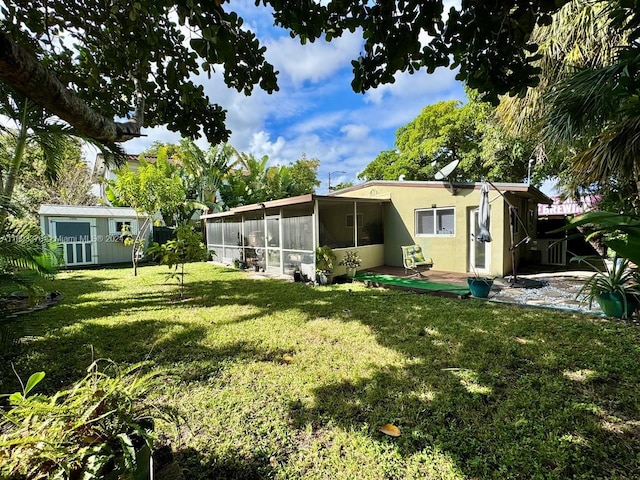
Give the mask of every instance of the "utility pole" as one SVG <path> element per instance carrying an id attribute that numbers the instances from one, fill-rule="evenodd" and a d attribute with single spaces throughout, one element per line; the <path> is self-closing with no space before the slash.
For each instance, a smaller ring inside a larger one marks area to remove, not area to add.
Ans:
<path id="1" fill-rule="evenodd" d="M 346 174 L 346 172 L 344 171 L 332 171 L 334 172 L 329 172 L 328 177 L 328 190 L 330 193 L 331 189 L 331 175 L 334 174 Z"/>

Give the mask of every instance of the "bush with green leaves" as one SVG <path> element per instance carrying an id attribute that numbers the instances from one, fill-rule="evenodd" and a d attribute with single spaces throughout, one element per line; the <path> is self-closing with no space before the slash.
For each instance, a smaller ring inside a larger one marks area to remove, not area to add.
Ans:
<path id="1" fill-rule="evenodd" d="M 40 394 L 30 395 L 31 391 L 45 376 L 44 371 L 33 374 L 22 391 L 9 395 L 9 409 L 0 412 L 0 479 L 19 479 L 146 479 L 155 436 L 153 431 L 154 417 L 174 421 L 178 418 L 165 406 L 161 411 L 148 400 L 149 393 L 161 382 L 161 371 L 145 371 L 149 363 L 143 362 L 121 369 L 111 361 L 102 359 L 94 362 L 89 366 L 87 375 L 67 390 L 59 391 L 51 396 Z"/>
<path id="2" fill-rule="evenodd" d="M 63 261 L 61 251 L 58 244 L 51 238 L 43 236 L 38 225 L 30 222 L 22 222 L 16 219 L 21 215 L 21 210 L 14 204 L 9 203 L 4 197 L 0 197 L 0 211 L 8 216 L 0 224 L 0 282 L 7 284 L 13 284 L 26 290 L 31 294 L 39 293 L 37 287 L 29 278 L 24 276 L 24 272 L 34 272 L 43 277 L 52 277 L 57 271 L 59 266 Z"/>

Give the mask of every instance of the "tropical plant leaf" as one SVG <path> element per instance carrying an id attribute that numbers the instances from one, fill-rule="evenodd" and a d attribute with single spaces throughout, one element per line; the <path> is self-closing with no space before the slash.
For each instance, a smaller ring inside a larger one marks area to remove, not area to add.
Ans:
<path id="1" fill-rule="evenodd" d="M 26 397 L 29 393 L 39 382 L 43 380 L 45 376 L 45 372 L 44 371 L 40 371 L 35 373 L 30 376 L 24 389 L 24 396 Z"/>

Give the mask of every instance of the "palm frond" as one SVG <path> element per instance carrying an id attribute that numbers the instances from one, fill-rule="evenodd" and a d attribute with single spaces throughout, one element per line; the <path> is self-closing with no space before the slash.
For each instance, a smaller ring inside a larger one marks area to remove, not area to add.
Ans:
<path id="1" fill-rule="evenodd" d="M 628 32 L 613 21 L 609 14 L 609 1 L 595 0 L 574 0 L 569 2 L 553 15 L 553 21 L 548 25 L 538 26 L 532 33 L 531 42 L 539 45 L 536 53 L 540 58 L 535 64 L 541 71 L 539 84 L 527 90 L 525 94 L 517 97 L 502 97 L 497 110 L 498 117 L 510 133 L 522 133 L 523 129 L 539 130 L 544 125 L 547 108 L 547 99 L 545 95 L 560 82 L 570 77 L 583 68 L 600 68 L 614 63 L 620 47 L 628 44 Z"/>
<path id="2" fill-rule="evenodd" d="M 606 130 L 596 137 L 594 144 L 589 148 L 577 154 L 571 161 L 571 170 L 574 176 L 574 182 L 578 185 L 587 185 L 598 182 L 606 184 L 612 177 L 624 182 L 637 182 L 640 171 L 640 117 L 625 119 Z"/>
<path id="3" fill-rule="evenodd" d="M 583 71 L 561 83 L 546 97 L 551 106 L 548 117 L 545 136 L 550 139 L 571 142 L 578 137 L 599 132 L 603 125 L 619 116 L 621 108 L 629 100 L 629 93 L 621 80 L 629 72 L 630 64 L 625 62 L 597 69 Z"/>
<path id="4" fill-rule="evenodd" d="M 20 225 L 8 224 L 0 234 L 0 271 L 10 274 L 18 270 L 32 270 L 43 276 L 49 276 L 55 274 L 60 264 L 59 257 L 55 242 L 42 236 L 38 227 L 31 224 Z"/>

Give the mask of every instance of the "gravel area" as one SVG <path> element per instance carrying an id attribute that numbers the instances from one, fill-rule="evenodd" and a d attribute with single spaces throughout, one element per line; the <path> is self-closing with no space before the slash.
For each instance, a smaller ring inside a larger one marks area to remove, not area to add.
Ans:
<path id="1" fill-rule="evenodd" d="M 563 274 L 540 274 L 519 276 L 517 284 L 511 285 L 508 278 L 495 280 L 489 299 L 495 301 L 567 310 L 598 315 L 602 315 L 602 311 L 596 301 L 589 309 L 588 301 L 578 295 L 585 279 L 592 275 L 581 272 L 569 273 L 564 271 Z"/>

